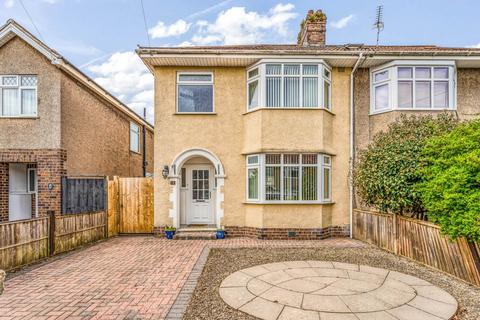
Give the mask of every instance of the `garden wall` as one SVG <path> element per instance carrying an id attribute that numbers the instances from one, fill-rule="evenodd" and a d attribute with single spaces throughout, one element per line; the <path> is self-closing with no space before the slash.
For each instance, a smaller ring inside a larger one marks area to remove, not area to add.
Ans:
<path id="1" fill-rule="evenodd" d="M 475 285 L 480 286 L 480 273 L 478 257 L 480 247 L 478 243 L 469 243 L 463 238 L 451 241 L 440 233 L 440 228 L 436 225 L 424 221 L 412 219 L 397 215 L 377 213 L 372 211 L 354 210 L 353 219 L 353 237 L 384 249 L 391 252 L 417 261 L 453 275 Z"/>

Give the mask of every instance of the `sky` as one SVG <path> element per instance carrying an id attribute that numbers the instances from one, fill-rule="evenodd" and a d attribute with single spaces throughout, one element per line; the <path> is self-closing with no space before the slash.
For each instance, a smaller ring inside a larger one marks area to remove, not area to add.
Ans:
<path id="1" fill-rule="evenodd" d="M 139 46 L 177 46 L 267 43 L 295 43 L 300 23 L 309 9 L 321 9 L 327 14 L 327 44 L 361 43 L 374 44 L 376 40 L 376 31 L 372 29 L 378 4 L 383 4 L 385 27 L 380 36 L 380 44 L 390 45 L 421 44 L 462 47 L 480 47 L 480 0 L 384 0 L 380 2 L 372 0 L 303 0 L 299 1 L 253 0 L 195 0 L 143 0 L 146 22 L 145 26 L 141 0 L 0 0 L 0 25 L 13 18 L 83 71 L 139 114 L 143 115 L 143 108 L 147 108 L 147 120 L 153 123 L 153 77 L 133 51 Z M 32 19 L 32 23 L 23 7 L 22 2 Z"/>

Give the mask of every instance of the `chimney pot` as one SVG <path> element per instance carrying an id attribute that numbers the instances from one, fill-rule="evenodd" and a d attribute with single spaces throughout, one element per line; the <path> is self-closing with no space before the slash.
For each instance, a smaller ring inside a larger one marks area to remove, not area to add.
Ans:
<path id="1" fill-rule="evenodd" d="M 326 43 L 326 28 L 327 18 L 325 14 L 321 10 L 317 10 L 315 13 L 314 10 L 309 10 L 307 14 L 305 19 L 301 22 L 301 29 L 298 36 L 298 45 L 303 46 L 324 46 Z"/>

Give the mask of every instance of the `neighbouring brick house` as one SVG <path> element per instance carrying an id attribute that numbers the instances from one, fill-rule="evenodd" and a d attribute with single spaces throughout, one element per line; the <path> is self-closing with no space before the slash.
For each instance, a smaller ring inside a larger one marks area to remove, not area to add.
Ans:
<path id="1" fill-rule="evenodd" d="M 203 229 L 224 227 L 229 235 L 244 235 L 263 238 L 302 238 L 317 239 L 335 235 L 349 235 L 354 205 L 351 173 L 356 153 L 367 145 L 376 133 L 385 129 L 402 114 L 437 114 L 450 111 L 461 119 L 470 119 L 480 114 L 480 49 L 427 46 L 381 46 L 357 44 L 331 45 L 326 43 L 327 16 L 319 10 L 309 12 L 303 22 L 297 44 L 268 44 L 176 47 L 141 47 L 136 51 L 155 77 L 155 155 L 155 228 L 160 231 L 165 224 L 180 227 L 179 233 L 203 224 Z"/>
<path id="2" fill-rule="evenodd" d="M 55 51 L 47 46 L 14 21 L 10 19 L 0 30 L 0 222 L 42 216 L 51 210 L 58 214 L 61 210 L 61 176 L 141 176 L 153 173 L 153 127 L 75 67 Z"/>

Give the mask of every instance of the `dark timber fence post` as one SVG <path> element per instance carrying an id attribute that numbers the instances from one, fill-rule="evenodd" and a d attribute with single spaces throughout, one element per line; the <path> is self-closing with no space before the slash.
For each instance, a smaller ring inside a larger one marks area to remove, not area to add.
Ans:
<path id="1" fill-rule="evenodd" d="M 49 255 L 52 256 L 55 252 L 55 218 L 56 220 L 54 211 L 47 211 L 47 213 L 49 217 Z"/>
<path id="2" fill-rule="evenodd" d="M 61 181 L 61 192 L 62 214 L 66 214 L 67 210 L 67 191 L 68 193 L 67 186 L 67 178 L 66 176 L 62 176 Z"/>

